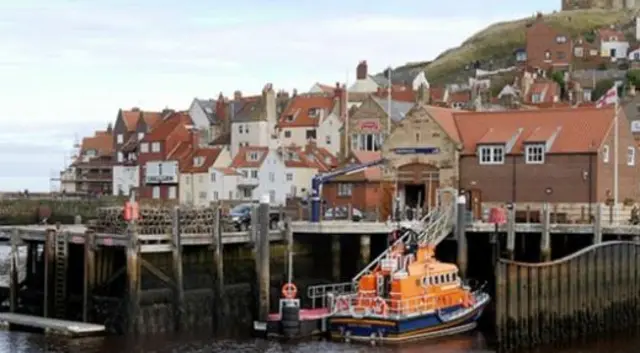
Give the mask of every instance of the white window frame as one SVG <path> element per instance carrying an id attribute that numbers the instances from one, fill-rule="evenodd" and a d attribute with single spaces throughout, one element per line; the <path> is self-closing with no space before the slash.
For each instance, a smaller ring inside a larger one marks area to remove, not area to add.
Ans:
<path id="1" fill-rule="evenodd" d="M 602 153 L 603 155 L 603 163 L 608 163 L 609 161 L 609 146 L 604 144 Z"/>
<path id="2" fill-rule="evenodd" d="M 531 145 L 526 145 L 525 150 L 525 159 L 527 164 L 543 164 L 545 159 L 545 144 L 529 144 Z"/>
<path id="3" fill-rule="evenodd" d="M 155 199 L 159 199 L 160 197 L 160 187 L 158 186 L 154 186 L 152 189 L 152 198 Z"/>
<path id="4" fill-rule="evenodd" d="M 269 174 L 269 178 L 270 182 L 273 182 L 271 183 L 275 182 L 275 174 L 274 172 L 270 172 Z"/>
<path id="5" fill-rule="evenodd" d="M 217 173 L 213 172 L 211 174 L 211 182 L 216 182 L 216 174 Z"/>
<path id="6" fill-rule="evenodd" d="M 159 153 L 161 149 L 160 142 L 152 142 L 151 145 L 151 151 L 154 153 Z"/>
<path id="7" fill-rule="evenodd" d="M 353 184 L 349 183 L 339 183 L 338 186 L 338 196 L 341 197 L 348 197 L 352 196 L 353 188 Z"/>
<path id="8" fill-rule="evenodd" d="M 117 162 L 121 163 L 122 162 L 124 161 L 124 157 L 123 152 L 119 151 L 118 153 L 117 151 Z"/>
<path id="9" fill-rule="evenodd" d="M 136 135 L 138 136 L 138 140 L 142 140 L 144 137 L 145 133 L 144 132 L 140 132 Z"/>
<path id="10" fill-rule="evenodd" d="M 249 132 L 249 126 L 247 123 L 244 128 L 245 132 L 245 134 L 248 134 Z"/>
<path id="11" fill-rule="evenodd" d="M 176 186 L 170 186 L 168 190 L 168 198 L 171 199 L 176 199 L 177 197 L 177 190 Z"/>
<path id="12" fill-rule="evenodd" d="M 631 147 L 630 145 L 627 150 L 627 165 L 630 166 L 634 166 L 635 164 L 635 147 Z"/>
<path id="13" fill-rule="evenodd" d="M 124 141 L 124 135 L 122 134 L 117 134 L 117 144 L 122 144 Z"/>
<path id="14" fill-rule="evenodd" d="M 505 156 L 505 150 L 504 146 L 478 146 L 478 159 L 480 164 L 487 165 L 491 165 L 504 164 Z M 500 151 L 500 153 L 496 152 Z"/>
<path id="15" fill-rule="evenodd" d="M 331 135 L 326 135 L 325 139 L 325 143 L 328 145 L 332 144 L 331 143 Z"/>
<path id="16" fill-rule="evenodd" d="M 258 170 L 254 169 L 252 170 L 251 171 L 251 178 L 256 179 L 258 178 Z"/>
<path id="17" fill-rule="evenodd" d="M 149 147 L 148 143 L 145 142 L 140 144 L 140 152 L 143 153 L 148 153 L 149 151 Z"/>
<path id="18" fill-rule="evenodd" d="M 219 195 L 218 191 L 214 191 L 213 194 L 213 199 L 214 201 L 218 201 Z"/>
<path id="19" fill-rule="evenodd" d="M 292 181 L 293 179 L 293 174 L 291 173 L 287 173 L 286 176 L 286 181 Z"/>

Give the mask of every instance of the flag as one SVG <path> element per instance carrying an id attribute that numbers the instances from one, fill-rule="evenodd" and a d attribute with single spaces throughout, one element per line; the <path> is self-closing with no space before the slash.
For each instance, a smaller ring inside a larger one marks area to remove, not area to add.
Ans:
<path id="1" fill-rule="evenodd" d="M 615 85 L 611 88 L 602 96 L 596 101 L 596 107 L 599 108 L 612 104 L 617 103 L 618 99 L 617 85 Z"/>

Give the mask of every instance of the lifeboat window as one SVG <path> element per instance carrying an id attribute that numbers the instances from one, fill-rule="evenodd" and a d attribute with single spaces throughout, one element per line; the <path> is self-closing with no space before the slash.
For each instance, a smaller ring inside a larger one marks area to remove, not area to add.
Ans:
<path id="1" fill-rule="evenodd" d="M 433 276 L 432 278 L 432 282 L 433 284 L 437 284 L 439 283 L 438 278 L 438 276 Z"/>
<path id="2" fill-rule="evenodd" d="M 445 276 L 444 275 L 440 275 L 440 279 L 441 283 L 445 283 Z"/>

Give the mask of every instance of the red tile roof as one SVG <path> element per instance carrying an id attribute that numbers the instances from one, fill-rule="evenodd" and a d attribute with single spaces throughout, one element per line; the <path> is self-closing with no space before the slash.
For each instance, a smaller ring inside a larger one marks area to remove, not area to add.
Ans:
<path id="1" fill-rule="evenodd" d="M 614 37 L 616 38 L 616 41 L 626 41 L 624 33 L 621 31 L 609 28 L 603 28 L 598 30 L 598 36 L 601 41 L 609 41 L 609 38 Z"/>
<path id="2" fill-rule="evenodd" d="M 83 138 L 81 145 L 81 154 L 89 150 L 95 150 L 98 156 L 105 156 L 110 155 L 114 152 L 113 143 L 113 138 L 112 133 L 105 131 L 96 131 L 92 137 L 87 137 Z"/>
<path id="3" fill-rule="evenodd" d="M 328 115 L 333 105 L 333 96 L 301 95 L 293 98 L 281 115 L 279 123 L 279 128 L 300 127 L 317 127 L 322 119 L 322 117 Z M 316 109 L 318 115 L 314 116 L 309 115 L 312 109 Z M 293 117 L 293 120 L 289 121 L 289 117 Z"/>
<path id="4" fill-rule="evenodd" d="M 240 168 L 257 168 L 261 167 L 268 154 L 269 150 L 268 147 L 249 146 L 245 146 L 240 149 L 232 161 L 230 167 L 235 169 Z M 258 152 L 259 155 L 257 160 L 248 160 L 248 156 L 250 152 Z"/>
<path id="5" fill-rule="evenodd" d="M 134 109 L 130 110 L 123 110 L 121 111 L 123 120 L 126 128 L 128 132 L 130 132 L 135 131 L 137 122 L 140 116 L 140 111 L 137 109 Z"/>
<path id="6" fill-rule="evenodd" d="M 430 87 L 429 92 L 430 98 L 432 102 L 436 102 L 443 101 L 445 96 L 446 88 L 442 87 Z"/>
<path id="7" fill-rule="evenodd" d="M 194 124 L 187 112 L 175 112 L 167 118 L 156 124 L 156 125 L 151 131 L 151 132 L 145 135 L 142 141 L 147 142 L 159 141 L 163 141 L 180 125 L 187 125 Z"/>
<path id="8" fill-rule="evenodd" d="M 440 126 L 447 134 L 450 138 L 456 142 L 460 142 L 460 137 L 456 123 L 454 119 L 454 114 L 465 114 L 460 112 L 449 108 L 444 108 L 435 106 L 423 105 L 429 114 Z"/>
<path id="9" fill-rule="evenodd" d="M 142 117 L 145 122 L 150 129 L 154 127 L 155 124 L 162 120 L 162 113 L 160 112 L 146 112 L 142 111 Z"/>
<path id="10" fill-rule="evenodd" d="M 501 128 L 490 128 L 477 142 L 477 144 L 497 144 L 504 143 L 510 140 L 520 132 L 518 128 L 509 129 Z"/>
<path id="11" fill-rule="evenodd" d="M 312 168 L 316 169 L 320 172 L 326 172 L 337 166 L 337 158 L 324 148 L 318 147 L 313 143 L 309 143 L 304 148 L 293 145 L 282 148 L 284 153 L 292 153 L 295 159 L 291 159 L 286 155 L 284 159 L 286 166 L 292 168 Z"/>
<path id="12" fill-rule="evenodd" d="M 213 168 L 223 173 L 225 175 L 242 175 L 234 169 L 229 167 L 224 167 L 226 168 Z"/>
<path id="13" fill-rule="evenodd" d="M 505 138 L 501 142 L 506 143 L 508 137 L 513 136 L 513 132 L 522 130 L 510 153 L 523 153 L 523 142 L 539 139 L 556 131 L 556 137 L 547 153 L 585 153 L 593 150 L 594 146 L 598 147 L 606 137 L 613 123 L 614 108 L 566 108 L 564 109 L 549 109 L 496 112 L 477 112 L 459 113 L 453 114 L 463 143 L 463 154 L 472 155 L 476 153 L 477 145 L 484 143 L 483 139 L 491 130 L 494 135 L 491 142 L 499 142 L 498 136 Z"/>
<path id="14" fill-rule="evenodd" d="M 186 161 L 182 172 L 187 173 L 207 173 L 213 165 L 217 159 L 221 152 L 221 148 L 197 148 L 194 152 L 190 153 L 188 161 Z M 199 165 L 194 165 L 196 158 L 202 158 L 202 163 Z"/>
<path id="15" fill-rule="evenodd" d="M 391 93 L 392 100 L 400 101 L 405 102 L 415 102 L 416 98 L 416 92 L 411 89 L 413 88 L 409 86 L 399 85 L 393 85 Z M 384 98 L 388 97 L 389 93 L 387 89 L 380 87 L 373 95 L 380 98 Z"/>

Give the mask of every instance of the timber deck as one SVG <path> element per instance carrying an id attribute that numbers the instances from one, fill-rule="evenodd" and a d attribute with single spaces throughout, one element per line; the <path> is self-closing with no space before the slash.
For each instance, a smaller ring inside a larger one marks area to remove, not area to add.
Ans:
<path id="1" fill-rule="evenodd" d="M 57 334 L 74 337 L 100 334 L 105 331 L 105 326 L 95 324 L 80 322 L 62 320 L 14 313 L 0 313 L 0 322 L 6 325 L 20 325 L 18 326 L 41 329 L 48 333 Z"/>

